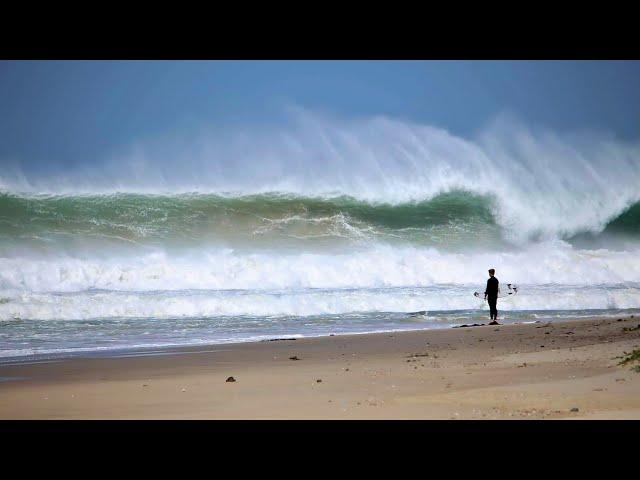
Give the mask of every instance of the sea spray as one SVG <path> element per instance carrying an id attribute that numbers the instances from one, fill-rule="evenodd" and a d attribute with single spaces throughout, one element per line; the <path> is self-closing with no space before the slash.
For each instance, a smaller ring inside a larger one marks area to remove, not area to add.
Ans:
<path id="1" fill-rule="evenodd" d="M 332 197 L 344 195 L 372 203 L 399 204 L 429 200 L 440 194 L 457 190 L 496 198 L 494 213 L 497 221 L 515 242 L 537 237 L 570 236 L 583 231 L 599 232 L 610 221 L 640 200 L 640 144 L 618 140 L 602 133 L 564 134 L 529 128 L 511 119 L 500 118 L 472 138 L 461 138 L 440 128 L 382 117 L 348 120 L 329 117 L 302 110 L 295 110 L 287 126 L 226 129 L 213 129 L 203 137 L 180 143 L 191 146 L 182 151 L 167 140 L 141 142 L 131 154 L 114 157 L 101 165 L 99 171 L 91 166 L 69 170 L 62 167 L 45 177 L 18 171 L 2 172 L 0 182 L 5 191 L 29 193 L 88 194 L 121 192 L 174 194 L 194 192 L 243 196 L 275 192 L 302 197 Z"/>

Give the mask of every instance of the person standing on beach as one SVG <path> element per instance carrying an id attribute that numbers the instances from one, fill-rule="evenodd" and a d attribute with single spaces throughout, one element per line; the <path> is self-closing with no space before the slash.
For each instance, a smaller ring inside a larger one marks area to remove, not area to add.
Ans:
<path id="1" fill-rule="evenodd" d="M 499 282 L 495 276 L 495 269 L 489 269 L 488 271 L 490 278 L 488 279 L 486 289 L 484 293 L 484 299 L 488 301 L 490 309 L 490 317 L 492 321 L 488 325 L 500 325 L 497 321 L 498 314 L 497 307 L 497 301 L 499 290 Z"/>

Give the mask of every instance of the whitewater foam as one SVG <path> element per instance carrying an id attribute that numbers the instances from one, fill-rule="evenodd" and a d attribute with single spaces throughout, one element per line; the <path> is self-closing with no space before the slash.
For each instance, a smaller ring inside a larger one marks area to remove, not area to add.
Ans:
<path id="1" fill-rule="evenodd" d="M 183 255 L 171 254 L 161 250 L 127 257 L 113 255 L 102 258 L 88 258 L 60 257 L 32 259 L 18 258 L 0 258 L 0 291 L 11 290 L 38 292 L 73 292 L 96 289 L 132 291 L 207 289 L 216 290 L 245 290 L 319 288 L 361 288 L 427 286 L 443 284 L 473 284 L 485 277 L 487 266 L 495 267 L 502 278 L 514 283 L 584 285 L 598 285 L 640 282 L 640 248 L 632 251 L 578 250 L 563 242 L 554 241 L 531 245 L 527 249 L 502 252 L 445 253 L 432 248 L 423 248 L 379 246 L 342 253 L 237 253 L 232 250 L 196 250 Z"/>
<path id="2" fill-rule="evenodd" d="M 9 302 L 0 305 L 0 321 L 27 320 L 69 320 L 80 321 L 110 319 L 149 319 L 166 320 L 175 319 L 180 329 L 180 320 L 210 318 L 221 326 L 257 322 L 266 329 L 275 317 L 296 317 L 303 323 L 306 317 L 313 316 L 371 314 L 370 313 L 426 311 L 435 312 L 471 311 L 486 309 L 486 303 L 471 294 L 479 285 L 453 285 L 436 287 L 336 289 L 313 289 L 262 291 L 190 291 L 132 292 L 90 291 L 70 294 L 34 293 L 8 293 Z M 640 305 L 640 284 L 631 285 L 593 286 L 523 285 L 518 295 L 499 301 L 501 311 L 552 311 L 632 309 Z M 224 320 L 233 318 L 240 320 Z"/>

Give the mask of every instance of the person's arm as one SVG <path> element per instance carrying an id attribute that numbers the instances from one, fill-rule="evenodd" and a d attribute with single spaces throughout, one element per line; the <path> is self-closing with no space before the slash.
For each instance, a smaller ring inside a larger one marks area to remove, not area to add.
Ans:
<path id="1" fill-rule="evenodd" d="M 487 280 L 487 283 L 484 294 L 484 298 L 486 301 L 487 297 L 487 293 L 489 289 L 489 280 Z"/>

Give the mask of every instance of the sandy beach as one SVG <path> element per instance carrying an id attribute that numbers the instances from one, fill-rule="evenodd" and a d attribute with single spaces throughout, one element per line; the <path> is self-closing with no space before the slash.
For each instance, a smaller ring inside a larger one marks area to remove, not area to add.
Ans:
<path id="1" fill-rule="evenodd" d="M 639 319 L 628 316 L 559 322 L 336 336 L 202 347 L 95 358 L 81 358 L 0 366 L 0 418 L 7 419 L 634 419 L 640 418 L 640 374 L 631 370 L 630 365 L 619 366 L 617 357 L 640 346 Z"/>
<path id="2" fill-rule="evenodd" d="M 518 61 L 510 45 L 508 59 L 374 59 L 228 59 L 104 59 L 83 55 L 76 60 L 20 60 L 20 53 L 0 63 L 0 206 L 0 419 L 640 419 L 640 139 L 636 106 L 640 103 L 640 60 Z M 489 455 L 510 439 L 481 445 Z M 477 325 L 498 316 L 506 325 Z M 448 448 L 475 446 L 458 440 Z M 379 442 L 403 438 L 378 436 Z M 298 443 L 299 434 L 282 444 Z"/>

